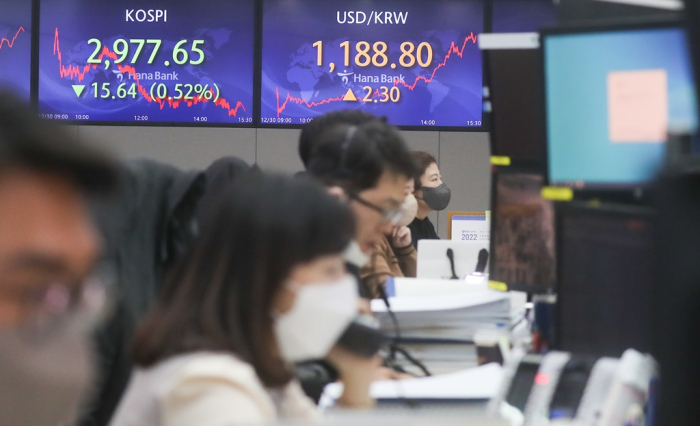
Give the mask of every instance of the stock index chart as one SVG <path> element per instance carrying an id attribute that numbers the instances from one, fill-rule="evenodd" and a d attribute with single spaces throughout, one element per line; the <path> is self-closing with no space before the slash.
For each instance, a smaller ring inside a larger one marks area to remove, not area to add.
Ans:
<path id="1" fill-rule="evenodd" d="M 248 124 L 253 122 L 254 24 L 254 0 L 196 2 L 184 0 L 161 0 L 110 2 L 98 2 L 86 0 L 42 0 L 40 7 L 39 100 L 39 111 L 45 119 L 96 122 L 127 122 L 211 124 Z"/>
<path id="2" fill-rule="evenodd" d="M 386 0 L 370 2 L 358 0 L 329 1 L 325 0 L 263 0 L 261 104 L 261 124 L 305 124 L 317 116 L 335 109 L 362 109 L 380 116 L 386 116 L 391 124 L 405 126 L 482 127 L 482 62 L 476 36 L 483 31 L 484 19 L 483 0 Z"/>
<path id="3" fill-rule="evenodd" d="M 0 0 L 0 87 L 11 90 L 23 99 L 29 102 L 30 90 L 31 64 L 31 24 L 32 18 L 31 1 L 23 0 Z"/>

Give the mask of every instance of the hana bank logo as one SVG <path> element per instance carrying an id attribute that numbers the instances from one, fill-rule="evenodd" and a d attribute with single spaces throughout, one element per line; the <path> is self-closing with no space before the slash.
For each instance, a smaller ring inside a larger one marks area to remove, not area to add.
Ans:
<path id="1" fill-rule="evenodd" d="M 352 71 L 343 70 L 342 74 L 341 72 L 340 72 L 336 74 L 342 78 L 342 80 L 343 86 L 348 87 L 349 85 L 349 77 L 353 75 L 355 73 Z"/>

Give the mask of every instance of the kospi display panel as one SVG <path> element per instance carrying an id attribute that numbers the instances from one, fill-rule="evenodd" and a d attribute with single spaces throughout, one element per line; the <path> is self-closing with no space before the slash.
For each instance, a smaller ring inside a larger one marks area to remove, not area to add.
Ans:
<path id="1" fill-rule="evenodd" d="M 253 124 L 254 33 L 255 11 L 254 0 L 216 1 L 158 0 L 111 2 L 80 0 L 41 0 L 40 5 L 39 110 L 44 118 L 92 122 L 120 122 L 208 124 Z"/>
<path id="2" fill-rule="evenodd" d="M 10 90 L 28 102 L 30 94 L 31 62 L 31 42 L 32 2 L 28 0 L 0 0 L 0 87 Z"/>
<path id="3" fill-rule="evenodd" d="M 382 0 L 370 1 L 350 0 L 338 1 L 316 0 L 263 0 L 261 108 L 261 124 L 301 125 L 328 111 L 339 109 L 361 109 L 387 118 L 391 124 L 405 126 L 469 127 L 479 129 L 482 125 L 482 59 L 475 38 L 483 29 L 484 19 L 483 0 Z"/>

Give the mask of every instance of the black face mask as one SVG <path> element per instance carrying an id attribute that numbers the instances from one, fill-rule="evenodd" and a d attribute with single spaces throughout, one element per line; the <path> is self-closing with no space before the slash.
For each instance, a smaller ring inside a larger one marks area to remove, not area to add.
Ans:
<path id="1" fill-rule="evenodd" d="M 432 209 L 438 211 L 444 210 L 448 205 L 450 201 L 451 197 L 451 191 L 444 182 L 437 187 L 422 187 L 423 196 L 422 200 Z"/>

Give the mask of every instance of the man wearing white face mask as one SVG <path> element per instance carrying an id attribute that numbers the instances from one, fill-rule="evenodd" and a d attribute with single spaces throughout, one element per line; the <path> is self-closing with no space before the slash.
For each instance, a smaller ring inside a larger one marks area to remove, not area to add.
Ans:
<path id="1" fill-rule="evenodd" d="M 377 245 L 369 263 L 361 271 L 361 278 L 371 291 L 374 298 L 381 298 L 388 277 L 416 277 L 417 253 L 412 243 L 411 231 L 407 226 L 415 219 L 418 208 L 418 203 L 414 195 L 414 181 L 410 179 L 406 185 L 405 192 L 406 196 L 401 208 L 403 215 L 390 234 L 386 235 Z"/>
<path id="2" fill-rule="evenodd" d="M 112 163 L 100 153 L 81 145 L 60 128 L 39 120 L 27 107 L 7 93 L 0 92 L 0 424 L 15 426 L 56 425 L 73 420 L 93 369 L 88 335 L 90 320 L 103 301 L 104 291 L 88 278 L 98 253 L 98 238 L 86 209 L 85 195 L 90 193 L 105 194 L 115 185 L 116 173 Z"/>

